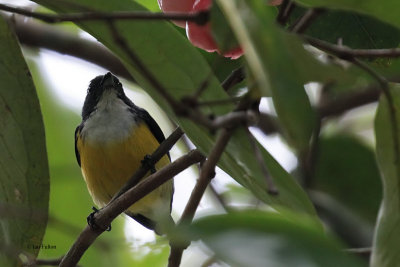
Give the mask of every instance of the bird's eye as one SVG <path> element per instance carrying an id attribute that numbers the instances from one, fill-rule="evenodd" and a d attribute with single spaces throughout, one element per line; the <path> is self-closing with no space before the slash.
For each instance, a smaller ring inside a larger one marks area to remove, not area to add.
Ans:
<path id="1" fill-rule="evenodd" d="M 122 85 L 121 81 L 120 83 L 119 81 L 117 84 L 118 87 L 121 87 Z"/>

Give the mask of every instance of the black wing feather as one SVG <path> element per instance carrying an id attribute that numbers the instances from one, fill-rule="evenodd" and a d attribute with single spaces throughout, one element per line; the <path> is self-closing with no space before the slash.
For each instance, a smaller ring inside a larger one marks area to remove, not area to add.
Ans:
<path id="1" fill-rule="evenodd" d="M 128 98 L 124 95 L 121 99 L 130 107 L 131 112 L 144 121 L 149 128 L 152 133 L 160 145 L 165 139 L 165 137 L 162 131 L 157 123 L 146 110 L 137 106 Z M 169 152 L 167 154 L 169 159 L 171 160 Z"/>
<path id="2" fill-rule="evenodd" d="M 162 131 L 157 123 L 146 110 L 139 108 L 138 109 L 139 113 L 138 114 L 143 120 L 147 125 L 152 133 L 160 144 L 165 140 L 165 137 Z M 169 152 L 167 153 L 169 160 L 171 160 Z"/>
<path id="3" fill-rule="evenodd" d="M 79 127 L 78 125 L 75 131 L 75 151 L 76 159 L 79 165 L 80 167 L 81 165 L 80 156 L 77 146 L 77 138 L 78 134 L 80 134 L 81 129 L 82 131 L 83 125 L 84 124 L 80 124 Z"/>

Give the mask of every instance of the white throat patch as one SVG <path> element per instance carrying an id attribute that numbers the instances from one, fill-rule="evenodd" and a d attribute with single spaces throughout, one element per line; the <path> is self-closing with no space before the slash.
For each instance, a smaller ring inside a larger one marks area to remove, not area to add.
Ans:
<path id="1" fill-rule="evenodd" d="M 103 94 L 96 107 L 85 122 L 81 133 L 83 138 L 90 143 L 110 143 L 117 142 L 126 138 L 131 134 L 132 130 L 136 125 L 133 114 L 129 110 L 129 106 L 122 101 L 117 95 L 115 89 L 106 89 Z"/>

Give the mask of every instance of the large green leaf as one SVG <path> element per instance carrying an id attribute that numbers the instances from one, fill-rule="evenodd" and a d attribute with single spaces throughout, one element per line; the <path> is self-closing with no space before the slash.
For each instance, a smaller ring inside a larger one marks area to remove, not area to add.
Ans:
<path id="1" fill-rule="evenodd" d="M 316 162 L 315 176 L 312 182 L 312 187 L 330 194 L 342 203 L 353 210 L 353 212 L 364 217 L 364 219 L 368 219 L 371 223 L 375 222 L 381 200 L 382 190 L 379 171 L 376 163 L 375 156 L 371 148 L 370 148 L 354 137 L 342 135 L 335 135 L 337 136 L 324 137 L 320 139 Z"/>
<path id="2" fill-rule="evenodd" d="M 373 17 L 361 14 L 357 14 L 353 12 L 338 10 L 328 10 L 317 17 L 304 33 L 307 35 L 333 43 L 337 43 L 340 38 L 343 42 L 343 44 L 349 47 L 354 48 L 373 49 L 397 47 L 400 40 L 400 30 L 392 25 L 383 22 Z M 305 13 L 305 9 L 301 7 L 296 7 L 293 12 L 290 19 L 291 23 L 293 23 Z"/>
<path id="3" fill-rule="evenodd" d="M 377 2 L 373 0 L 294 0 L 297 2 L 308 7 L 321 7 L 332 8 L 337 9 L 350 10 L 370 15 L 375 17 L 380 20 L 384 21 L 400 28 L 400 18 L 398 15 L 398 10 L 400 10 L 400 2 L 396 0 L 388 0 Z"/>
<path id="4" fill-rule="evenodd" d="M 266 266 L 330 266 L 334 267 L 341 266 L 365 266 L 361 262 L 340 250 L 340 246 L 336 240 L 328 237 L 310 220 L 301 216 L 288 213 L 278 214 L 255 211 L 239 212 L 225 215 L 211 216 L 197 220 L 190 226 L 181 230 L 186 234 L 194 239 L 200 239 L 215 253 L 216 257 L 233 266 L 253 267 Z"/>
<path id="5" fill-rule="evenodd" d="M 132 21 L 120 21 L 116 25 L 120 34 L 124 37 L 129 46 L 141 59 L 143 63 L 153 74 L 168 92 L 177 99 L 194 93 L 204 81 L 208 81 L 208 86 L 200 99 L 205 100 L 227 99 L 227 95 L 222 89 L 207 63 L 201 55 L 171 24 L 166 22 Z M 236 150 L 232 150 L 230 145 L 222 157 L 220 166 L 241 184 L 245 185 L 254 192 L 262 199 L 277 207 L 281 206 L 296 207 L 297 211 L 315 215 L 315 212 L 307 196 L 290 176 L 283 171 L 282 175 L 274 177 L 280 191 L 280 195 L 272 198 L 267 194 L 265 183 L 260 187 L 261 173 L 258 168 L 248 167 L 254 165 L 255 159 L 254 153 L 250 153 L 247 158 L 238 151 L 252 151 L 249 143 L 242 140 L 246 135 L 242 132 L 233 137 L 231 141 Z M 208 131 L 192 121 L 182 118 L 176 118 L 167 102 L 151 85 L 142 75 L 141 69 L 131 62 L 119 45 L 115 43 L 114 39 L 106 22 L 96 21 L 82 23 L 78 25 L 94 36 L 121 58 L 138 82 L 153 98 L 185 131 L 194 144 L 206 153 L 211 149 L 215 139 Z M 121 10 L 144 10 L 144 8 L 133 1 L 121 0 L 111 2 L 104 0 L 91 1 L 87 0 L 82 1 L 74 0 L 58 2 L 60 1 L 37 0 L 35 1 L 59 12 L 64 12 L 82 10 L 100 10 L 104 11 Z M 232 110 L 233 105 L 223 105 L 203 108 L 205 113 L 222 114 Z M 241 155 L 235 157 L 236 153 Z M 269 155 L 266 151 L 262 152 Z"/>
<path id="6" fill-rule="evenodd" d="M 245 51 L 245 56 L 251 72 L 264 96 L 271 95 L 279 118 L 291 143 L 301 151 L 307 148 L 315 123 L 315 115 L 303 86 L 307 81 L 323 81 L 334 80 L 335 71 L 326 72 L 330 68 L 319 62 L 304 50 L 301 41 L 292 35 L 285 33 L 275 25 L 276 12 L 272 8 L 268 8 L 263 1 L 230 1 L 220 0 L 219 2 L 223 10 Z"/>
<path id="7" fill-rule="evenodd" d="M 47 222 L 47 218 L 49 194 L 49 174 L 46 149 L 44 128 L 38 98 L 28 69 L 15 36 L 0 15 L 0 158 L 0 203 L 3 213 L 0 218 L 0 246 L 3 250 L 0 254 L 0 266 L 15 266 L 20 252 L 25 251 L 36 256 L 42 241 Z M 10 254 L 5 253 L 8 250 Z"/>
<path id="8" fill-rule="evenodd" d="M 383 179 L 383 198 L 376 227 L 373 248 L 371 266 L 376 267 L 386 267 L 397 266 L 400 261 L 399 245 L 400 229 L 400 175 L 399 152 L 400 132 L 396 132 L 396 136 L 393 136 L 393 115 L 396 117 L 397 131 L 400 124 L 400 85 L 394 85 L 390 87 L 393 101 L 394 110 L 394 114 L 390 111 L 392 110 L 386 98 L 382 95 L 375 120 L 376 150 L 378 163 Z"/>

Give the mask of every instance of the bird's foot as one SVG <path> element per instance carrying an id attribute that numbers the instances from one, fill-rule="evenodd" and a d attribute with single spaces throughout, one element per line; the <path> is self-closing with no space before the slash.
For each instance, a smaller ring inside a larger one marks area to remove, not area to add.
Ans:
<path id="1" fill-rule="evenodd" d="M 95 231 L 100 229 L 99 225 L 95 222 L 95 214 L 99 211 L 96 207 L 92 207 L 93 211 L 92 214 L 91 212 L 87 218 L 87 222 L 90 228 Z M 110 225 L 104 230 L 107 231 L 111 231 L 111 225 Z"/>
<path id="2" fill-rule="evenodd" d="M 155 164 L 153 162 L 152 164 L 152 159 L 150 155 L 145 155 L 144 159 L 141 161 L 142 165 L 149 169 L 150 169 L 150 170 L 152 174 L 156 172 Z"/>

